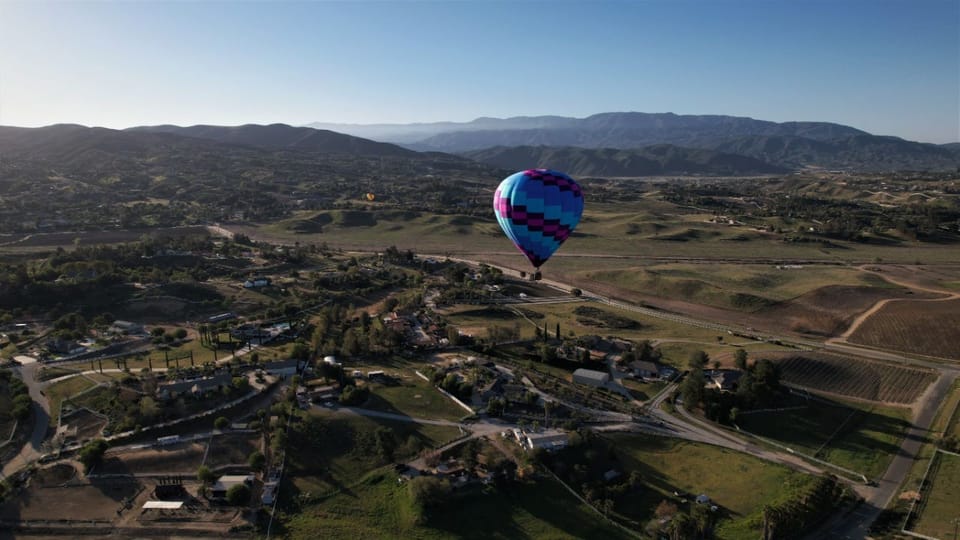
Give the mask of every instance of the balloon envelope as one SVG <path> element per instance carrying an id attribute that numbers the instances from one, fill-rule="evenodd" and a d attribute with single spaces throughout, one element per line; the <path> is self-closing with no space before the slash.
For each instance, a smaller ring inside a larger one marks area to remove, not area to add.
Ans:
<path id="1" fill-rule="evenodd" d="M 368 201 L 371 201 L 375 200 L 375 194 L 367 192 L 366 195 L 365 195 Z"/>
<path id="2" fill-rule="evenodd" d="M 580 221 L 584 204 L 584 200 L 581 188 L 573 179 L 561 172 L 545 169 L 532 169 L 513 174 L 502 181 L 495 193 L 493 204 L 497 219 L 504 232 L 524 254 L 535 268 L 539 268 L 560 246 L 570 235 Z"/>

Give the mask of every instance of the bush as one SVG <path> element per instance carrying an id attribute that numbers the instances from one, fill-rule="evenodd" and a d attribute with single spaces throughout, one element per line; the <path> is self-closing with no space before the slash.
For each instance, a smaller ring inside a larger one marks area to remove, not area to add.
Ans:
<path id="1" fill-rule="evenodd" d="M 221 430 L 227 428 L 230 424 L 229 420 L 225 417 L 221 416 L 215 420 L 214 425 L 215 429 Z"/>
<path id="2" fill-rule="evenodd" d="M 187 332 L 186 330 L 182 328 L 177 328 L 174 333 L 174 337 L 181 340 L 187 337 Z"/>

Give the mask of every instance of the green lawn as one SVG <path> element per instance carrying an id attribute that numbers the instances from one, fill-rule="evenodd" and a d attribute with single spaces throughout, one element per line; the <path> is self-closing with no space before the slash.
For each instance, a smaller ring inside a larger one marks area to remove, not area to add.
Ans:
<path id="1" fill-rule="evenodd" d="M 960 518 L 960 507 L 957 502 L 960 497 L 960 457 L 938 452 L 931 476 L 928 480 L 931 484 L 929 490 L 924 495 L 918 517 L 912 530 L 918 533 L 937 538 L 945 539 L 952 538 L 955 530 L 954 520 Z"/>
<path id="2" fill-rule="evenodd" d="M 370 474 L 350 489 L 316 504 L 309 505 L 284 520 L 285 534 L 292 539 L 314 539 L 321 530 L 323 538 L 338 539 L 371 538 L 475 539 L 479 540 L 531 538 L 571 539 L 578 538 L 628 538 L 625 533 L 603 522 L 599 516 L 574 498 L 553 480 L 520 481 L 501 491 L 493 488 L 469 487 L 453 494 L 445 506 L 432 510 L 426 519 L 418 523 L 418 512 L 414 509 L 407 484 L 399 484 L 394 473 L 381 469 Z"/>
<path id="3" fill-rule="evenodd" d="M 882 407 L 859 403 L 847 403 L 834 401 L 829 404 L 818 401 L 801 402 L 798 398 L 797 405 L 804 405 L 803 409 L 740 415 L 736 421 L 743 430 L 778 442 L 801 452 L 865 475 L 869 478 L 878 478 L 884 473 L 893 456 L 897 452 L 902 435 L 909 424 L 910 410 L 906 408 Z"/>
<path id="4" fill-rule="evenodd" d="M 624 434 L 605 435 L 616 451 L 624 471 L 637 470 L 642 476 L 645 488 L 630 498 L 629 504 L 617 504 L 616 511 L 640 523 L 645 523 L 653 517 L 653 510 L 663 499 L 675 499 L 672 495 L 676 489 L 695 495 L 706 494 L 721 508 L 724 516 L 717 526 L 717 537 L 727 540 L 753 540 L 759 536 L 759 519 L 763 506 L 787 499 L 813 481 L 811 476 L 734 451 L 709 445 L 644 435 Z"/>

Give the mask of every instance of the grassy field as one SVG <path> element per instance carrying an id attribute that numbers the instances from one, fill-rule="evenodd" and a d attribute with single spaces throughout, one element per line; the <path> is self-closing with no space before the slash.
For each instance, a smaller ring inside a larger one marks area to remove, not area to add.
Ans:
<path id="1" fill-rule="evenodd" d="M 709 445 L 642 435 L 616 434 L 604 436 L 613 443 L 625 471 L 637 470 L 641 473 L 646 489 L 641 490 L 629 504 L 619 505 L 617 511 L 643 524 L 653 517 L 653 510 L 660 501 L 673 499 L 672 493 L 677 489 L 695 495 L 706 494 L 722 509 L 725 516 L 718 524 L 717 537 L 729 540 L 753 540 L 759 536 L 759 519 L 763 507 L 785 499 L 811 482 L 813 477 L 741 453 Z"/>
<path id="2" fill-rule="evenodd" d="M 419 418 L 445 420 L 451 420 L 455 421 L 469 414 L 467 411 L 442 394 L 428 382 L 415 375 L 411 369 L 400 382 L 394 385 L 386 385 L 375 383 L 368 384 L 371 390 L 370 398 L 362 407 Z"/>
<path id="3" fill-rule="evenodd" d="M 706 222 L 710 215 L 693 213 L 663 201 L 645 199 L 637 203 L 604 204 L 595 202 L 588 206 L 578 228 L 557 259 L 567 256 L 605 254 L 635 257 L 659 257 L 731 259 L 769 258 L 787 260 L 816 260 L 828 262 L 872 262 L 879 258 L 887 262 L 952 262 L 956 256 L 951 250 L 932 244 L 912 244 L 908 250 L 895 243 L 891 245 L 869 244 L 832 240 L 828 243 L 795 243 L 783 241 L 779 236 L 760 232 L 749 226 L 730 226 Z M 382 249 L 391 245 L 424 253 L 443 253 L 491 256 L 514 253 L 514 247 L 503 235 L 492 216 L 439 215 L 390 209 L 369 211 L 307 211 L 275 224 L 230 226 L 231 230 L 262 240 L 283 242 L 322 243 L 345 249 Z M 518 253 L 514 258 L 517 267 L 525 267 L 526 263 Z"/>
<path id="4" fill-rule="evenodd" d="M 295 492 L 315 496 L 324 495 L 350 488 L 370 471 L 395 460 L 414 458 L 422 449 L 437 447 L 460 436 L 458 428 L 393 421 L 347 414 L 336 414 L 324 411 L 312 411 L 296 430 L 291 432 L 287 455 Z M 391 456 L 385 456 L 378 452 L 376 434 L 379 428 L 384 428 L 393 433 L 394 450 Z"/>
<path id="5" fill-rule="evenodd" d="M 578 276 L 590 281 L 612 285 L 622 290 L 675 299 L 740 311 L 756 311 L 777 302 L 793 299 L 827 285 L 869 286 L 890 288 L 894 286 L 871 275 L 849 267 L 814 265 L 790 269 L 780 269 L 770 264 L 673 264 L 634 266 L 620 269 L 582 270 L 577 272 Z"/>
<path id="6" fill-rule="evenodd" d="M 574 498 L 553 480 L 545 479 L 534 482 L 519 482 L 502 491 L 489 488 L 470 487 L 455 493 L 445 506 L 434 511 L 420 524 L 406 484 L 398 484 L 396 475 L 381 469 L 368 475 L 350 489 L 302 509 L 299 513 L 284 520 L 285 533 L 291 539 L 312 539 L 317 537 L 317 531 L 322 529 L 324 538 L 337 539 L 372 538 L 407 538 L 440 539 L 454 538 L 483 539 L 547 538 L 556 539 L 597 537 L 610 538 L 628 538 L 624 533 L 603 522 L 600 517 Z"/>
<path id="7" fill-rule="evenodd" d="M 960 492 L 960 457 L 940 452 L 936 457 L 937 462 L 931 468 L 930 486 L 923 499 L 919 511 L 919 515 L 912 530 L 918 533 L 937 538 L 945 539 L 952 538 L 955 531 L 955 520 L 960 518 L 960 510 L 957 503 Z"/>
<path id="8" fill-rule="evenodd" d="M 56 426 L 59 416 L 61 403 L 65 400 L 96 385 L 93 381 L 82 376 L 76 376 L 52 384 L 44 390 L 49 402 L 50 410 L 50 422 L 52 426 Z"/>
<path id="9" fill-rule="evenodd" d="M 899 442 L 909 423 L 910 409 L 875 406 L 861 403 L 823 402 L 817 400 L 803 401 L 798 400 L 795 404 L 804 408 L 792 410 L 738 415 L 736 422 L 743 430 L 788 446 L 798 451 L 865 475 L 869 478 L 876 478 L 882 475 L 898 448 Z"/>

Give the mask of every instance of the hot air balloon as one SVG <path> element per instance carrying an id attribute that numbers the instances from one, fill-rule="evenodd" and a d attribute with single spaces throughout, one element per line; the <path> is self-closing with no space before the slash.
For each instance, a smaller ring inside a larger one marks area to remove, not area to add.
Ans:
<path id="1" fill-rule="evenodd" d="M 375 194 L 370 192 L 367 192 L 365 196 L 368 201 L 374 201 L 375 199 Z"/>
<path id="2" fill-rule="evenodd" d="M 573 179 L 561 172 L 545 169 L 531 169 L 513 174 L 503 180 L 495 192 L 493 204 L 497 219 L 504 232 L 528 259 L 535 269 L 535 279 L 539 279 L 539 269 L 571 234 L 579 222 L 583 211 L 584 200 L 581 188 Z"/>

